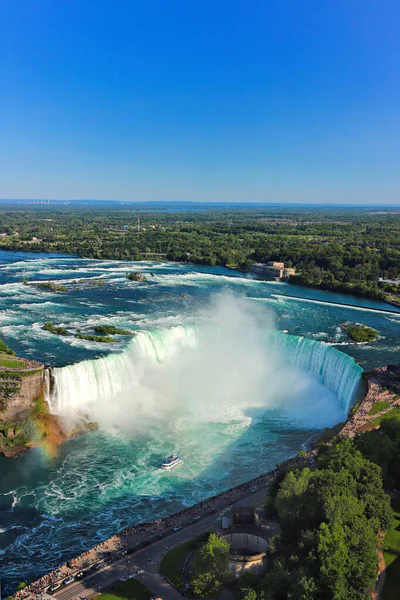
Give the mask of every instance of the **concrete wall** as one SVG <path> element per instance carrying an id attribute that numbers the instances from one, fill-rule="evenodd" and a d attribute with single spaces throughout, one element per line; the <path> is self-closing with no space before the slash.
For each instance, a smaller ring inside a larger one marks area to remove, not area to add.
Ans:
<path id="1" fill-rule="evenodd" d="M 234 533 L 221 536 L 229 543 L 231 551 L 229 558 L 228 566 L 231 577 L 238 579 L 247 571 L 259 576 L 263 575 L 266 570 L 266 553 L 268 546 L 267 541 L 263 538 L 254 534 L 244 533 Z M 247 550 L 253 553 L 251 556 L 244 556 L 239 553 L 244 550 Z"/>

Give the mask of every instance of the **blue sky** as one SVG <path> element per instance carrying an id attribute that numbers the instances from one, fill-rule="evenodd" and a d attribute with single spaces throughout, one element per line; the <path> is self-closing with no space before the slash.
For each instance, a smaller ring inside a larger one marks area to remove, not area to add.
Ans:
<path id="1" fill-rule="evenodd" d="M 145 0 L 0 0 L 0 198 L 16 198 L 220 201 L 279 202 L 400 203 L 400 2 L 396 0 L 238 0 Z"/>

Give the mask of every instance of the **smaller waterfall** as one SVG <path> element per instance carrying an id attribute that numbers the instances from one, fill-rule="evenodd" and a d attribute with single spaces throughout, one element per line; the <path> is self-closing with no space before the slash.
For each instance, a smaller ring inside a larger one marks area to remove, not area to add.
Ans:
<path id="1" fill-rule="evenodd" d="M 290 363 L 306 371 L 314 373 L 318 376 L 322 384 L 336 395 L 346 416 L 350 407 L 361 390 L 361 375 L 363 371 L 361 367 L 357 365 L 352 357 L 324 343 L 302 337 L 274 332 L 268 336 L 274 347 L 285 355 Z"/>

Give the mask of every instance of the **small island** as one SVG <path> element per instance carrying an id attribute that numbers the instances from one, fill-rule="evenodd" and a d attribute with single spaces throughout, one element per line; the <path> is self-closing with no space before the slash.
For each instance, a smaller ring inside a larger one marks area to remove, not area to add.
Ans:
<path id="1" fill-rule="evenodd" d="M 93 327 L 96 334 L 107 335 L 120 335 L 129 336 L 133 335 L 133 332 L 129 330 L 126 330 L 118 328 L 112 325 L 101 325 Z"/>
<path id="2" fill-rule="evenodd" d="M 51 322 L 47 322 L 43 325 L 42 329 L 56 335 L 64 336 L 71 335 L 79 339 L 97 342 L 108 343 L 116 342 L 116 339 L 112 336 L 116 335 L 125 336 L 133 336 L 134 334 L 132 331 L 118 328 L 118 327 L 111 325 L 101 325 L 93 327 L 94 334 L 90 333 L 81 332 L 81 329 L 77 328 L 76 333 L 69 331 L 64 327 L 55 324 Z M 2 351 L 0 344 L 0 352 Z"/>
<path id="3" fill-rule="evenodd" d="M 358 343 L 367 343 L 373 341 L 378 337 L 378 331 L 363 324 L 359 324 L 349 325 L 341 325 L 342 330 L 346 332 L 352 340 Z"/>
<path id="4" fill-rule="evenodd" d="M 77 333 L 76 332 L 75 337 L 82 340 L 86 340 L 95 342 L 110 343 L 114 342 L 117 340 L 113 337 L 109 336 L 104 336 L 96 335 L 81 333 Z"/>
<path id="5" fill-rule="evenodd" d="M 50 322 L 46 322 L 43 326 L 42 329 L 50 332 L 56 335 L 68 335 L 68 330 L 64 327 L 58 326 Z"/>
<path id="6" fill-rule="evenodd" d="M 126 278 L 130 280 L 130 281 L 143 282 L 147 281 L 147 280 L 146 276 L 143 273 L 137 272 L 126 273 Z"/>
<path id="7" fill-rule="evenodd" d="M 53 281 L 42 281 L 44 282 L 39 282 L 31 284 L 27 283 L 26 285 L 32 285 L 37 288 L 40 289 L 47 291 L 54 292 L 66 292 L 67 290 L 66 286 L 61 284 L 59 284 Z"/>

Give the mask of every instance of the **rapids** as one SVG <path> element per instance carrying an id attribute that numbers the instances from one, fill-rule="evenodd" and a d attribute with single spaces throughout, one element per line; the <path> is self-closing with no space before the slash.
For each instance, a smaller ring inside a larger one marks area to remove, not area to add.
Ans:
<path id="1" fill-rule="evenodd" d="M 65 443 L 53 456 L 37 447 L 14 460 L 0 459 L 0 567 L 4 593 L 10 592 L 18 581 L 32 579 L 130 523 L 165 515 L 271 469 L 275 464 L 297 453 L 315 432 L 343 420 L 357 391 L 361 370 L 399 360 L 399 311 L 381 303 L 273 282 L 263 282 L 225 269 L 166 263 L 137 263 L 93 260 L 0 252 L 0 335 L 19 355 L 41 360 L 53 369 L 53 384 L 48 386 L 48 399 L 53 411 L 70 416 L 79 412 L 98 419 L 101 429 Z M 118 336 L 112 345 L 77 339 L 73 334 L 79 330 L 89 333 L 96 324 L 109 324 L 132 330 L 133 338 Z M 359 321 L 377 329 L 380 337 L 370 345 L 352 345 L 338 326 L 345 321 Z M 51 279 L 61 281 L 69 291 L 62 295 L 23 285 L 25 279 L 31 282 Z M 159 470 L 160 459 L 176 449 L 182 457 L 182 465 L 171 474 Z M 65 326 L 71 334 L 59 337 L 41 329 L 47 320 Z M 125 273 L 140 270 L 149 278 L 145 285 L 127 281 Z M 235 300 L 219 304 L 214 299 L 229 297 Z"/>

